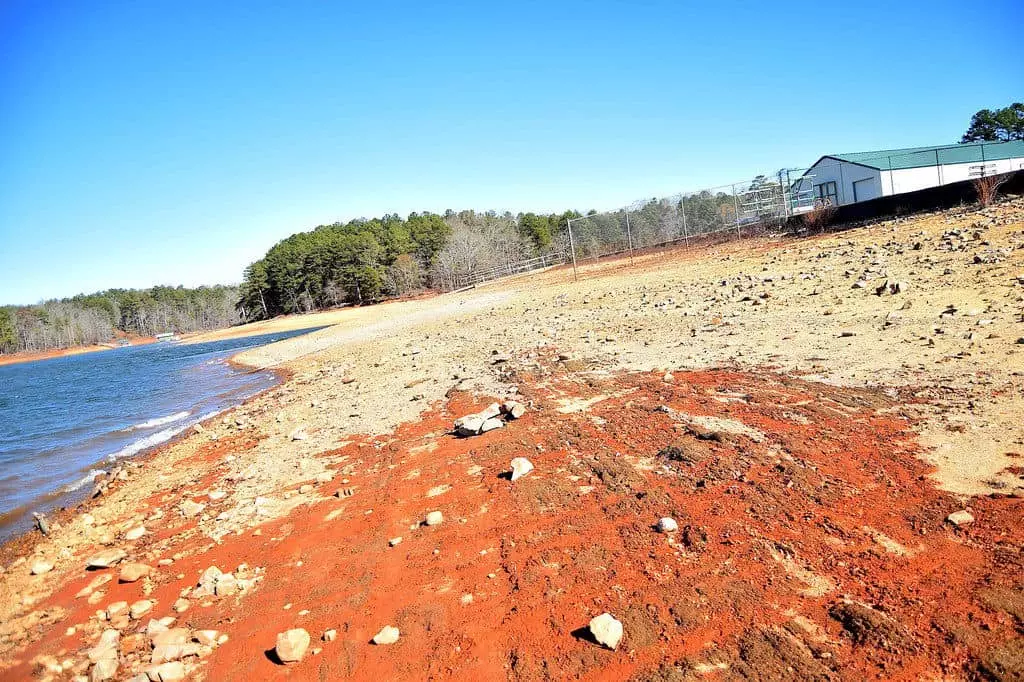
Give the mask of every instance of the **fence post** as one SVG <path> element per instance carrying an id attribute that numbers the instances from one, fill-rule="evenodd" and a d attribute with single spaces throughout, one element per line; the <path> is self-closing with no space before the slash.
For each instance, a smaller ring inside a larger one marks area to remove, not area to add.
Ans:
<path id="1" fill-rule="evenodd" d="M 735 185 L 732 185 L 733 194 L 734 202 L 734 210 L 736 225 L 737 236 L 740 237 L 741 236 L 740 229 L 740 218 L 738 208 L 738 196 Z"/>
<path id="2" fill-rule="evenodd" d="M 938 150 L 934 150 L 936 162 L 937 176 L 938 182 L 941 187 L 943 184 L 943 180 L 941 166 L 939 159 Z"/>
<path id="3" fill-rule="evenodd" d="M 682 225 L 685 245 L 688 247 L 689 242 L 685 210 L 685 201 L 681 197 L 680 202 L 680 209 L 682 217 Z"/>
<path id="4" fill-rule="evenodd" d="M 629 217 L 629 212 L 628 207 L 625 211 L 627 238 L 630 257 L 630 264 L 633 265 L 633 247 L 631 235 L 631 227 Z"/>
<path id="5" fill-rule="evenodd" d="M 571 226 L 572 219 L 567 219 L 567 227 L 569 235 L 570 247 L 573 269 L 574 281 L 578 281 L 577 267 L 577 263 L 574 244 L 574 239 Z"/>

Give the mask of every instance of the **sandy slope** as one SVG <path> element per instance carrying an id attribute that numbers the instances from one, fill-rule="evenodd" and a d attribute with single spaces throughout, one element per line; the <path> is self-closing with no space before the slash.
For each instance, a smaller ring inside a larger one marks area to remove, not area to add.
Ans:
<path id="1" fill-rule="evenodd" d="M 547 679 L 559 668 L 585 678 L 758 679 L 751 670 L 798 670 L 800 679 L 859 679 L 871 675 L 956 679 L 1013 664 L 1014 607 L 1023 537 L 1019 525 L 1024 397 L 1024 202 L 977 213 L 942 214 L 799 240 L 763 240 L 581 265 L 579 283 L 567 268 L 506 280 L 460 294 L 270 321 L 231 334 L 333 324 L 318 332 L 241 354 L 240 363 L 288 370 L 290 380 L 125 474 L 93 508 L 91 525 L 75 514 L 2 576 L 1 646 L 11 664 L 0 677 L 20 680 L 41 653 L 83 671 L 84 651 L 105 627 L 90 614 L 114 600 L 157 599 L 154 616 L 174 615 L 170 605 L 183 593 L 191 603 L 178 624 L 223 629 L 232 639 L 220 649 L 185 659 L 189 669 L 210 679 L 353 676 Z M 459 441 L 444 433 L 452 417 L 485 399 L 519 392 L 531 400 L 531 416 L 494 434 Z M 83 559 L 104 541 L 159 569 L 143 582 L 100 587 L 92 602 L 74 595 L 95 576 L 82 571 Z M 280 630 L 307 625 L 314 638 L 333 624 L 340 636 L 317 656 L 285 669 L 264 654 Z M 242 597 L 195 597 L 189 589 L 209 564 L 230 569 L 241 561 L 266 570 Z M 689 427 L 651 411 L 659 404 L 763 431 L 762 441 L 725 435 L 709 445 Z M 627 649 L 613 654 L 570 632 L 602 609 L 627 614 Z M 497 477 L 512 456 L 537 459 L 536 487 L 510 497 Z M 666 545 L 649 525 L 664 513 L 691 519 L 696 547 Z M 120 675 L 149 659 L 149 640 L 126 627 Z M 409 632 L 393 649 L 367 647 L 366 639 L 392 619 Z M 967 504 L 979 519 L 966 531 L 944 523 L 945 515 Z M 415 524 L 433 506 L 450 519 L 426 536 Z M 673 442 L 696 459 L 666 461 L 657 454 Z M 184 499 L 208 505 L 198 517 L 181 516 Z M 665 585 L 696 585 L 703 597 L 681 597 Z M 39 556 L 56 566 L 47 575 L 28 575 Z M 843 593 L 875 608 L 867 613 L 839 602 Z M 129 543 L 120 534 L 141 523 L 148 534 Z M 875 294 L 885 281 L 903 283 L 898 293 Z M 386 545 L 396 535 L 407 535 L 408 552 Z M 735 566 L 735 580 L 720 581 L 722 566 Z"/>

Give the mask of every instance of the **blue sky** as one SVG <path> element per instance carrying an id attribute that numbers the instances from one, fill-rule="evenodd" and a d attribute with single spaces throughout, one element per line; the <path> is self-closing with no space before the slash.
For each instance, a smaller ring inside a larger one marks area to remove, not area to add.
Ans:
<path id="1" fill-rule="evenodd" d="M 1019 0 L 971 3 L 927 2 L 842 3 L 614 2 L 439 3 L 409 2 L 58 2 L 0 1 L 0 303 L 23 303 L 111 287 L 238 282 L 243 268 L 279 239 L 322 223 L 418 210 L 479 209 L 547 211 L 615 207 L 639 198 L 738 181 L 760 172 L 809 164 L 826 153 L 956 142 L 974 111 L 1024 99 L 1024 60 L 1020 48 L 1024 9 Z"/>

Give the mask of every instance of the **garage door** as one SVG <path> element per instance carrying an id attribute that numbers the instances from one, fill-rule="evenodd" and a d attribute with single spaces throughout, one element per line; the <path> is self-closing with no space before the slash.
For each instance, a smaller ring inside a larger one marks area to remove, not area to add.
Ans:
<path id="1" fill-rule="evenodd" d="M 853 182 L 854 200 L 856 202 L 865 201 L 880 196 L 877 183 L 875 178 L 870 178 Z"/>

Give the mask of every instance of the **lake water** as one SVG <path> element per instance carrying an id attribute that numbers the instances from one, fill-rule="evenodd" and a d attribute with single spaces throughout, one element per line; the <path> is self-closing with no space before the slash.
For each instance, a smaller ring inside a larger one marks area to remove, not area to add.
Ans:
<path id="1" fill-rule="evenodd" d="M 162 343 L 64 357 L 0 367 L 0 541 L 32 526 L 31 513 L 76 501 L 92 491 L 92 477 L 117 460 L 130 457 L 169 440 L 196 423 L 214 415 L 277 383 L 274 373 L 249 371 L 230 366 L 227 359 L 242 350 L 313 331 L 312 329 L 190 345 Z"/>

